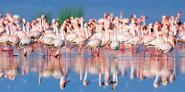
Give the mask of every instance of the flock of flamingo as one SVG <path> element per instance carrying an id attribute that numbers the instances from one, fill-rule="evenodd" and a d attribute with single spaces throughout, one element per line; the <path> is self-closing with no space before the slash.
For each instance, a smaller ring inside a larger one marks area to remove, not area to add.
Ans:
<path id="1" fill-rule="evenodd" d="M 34 52 L 38 52 L 40 49 L 43 53 L 42 57 L 49 57 L 58 60 L 56 57 L 62 58 L 62 50 L 67 50 L 71 53 L 72 49 L 77 50 L 80 55 L 83 54 L 84 50 L 89 50 L 92 56 L 90 60 L 101 58 L 100 54 L 109 52 L 114 52 L 114 59 L 119 59 L 117 55 L 119 51 L 126 53 L 125 49 L 130 49 L 132 54 L 134 53 L 138 53 L 141 46 L 145 47 L 143 52 L 145 53 L 146 49 L 152 48 L 151 55 L 153 55 L 156 53 L 168 53 L 176 47 L 176 43 L 185 43 L 185 23 L 182 23 L 180 19 L 183 13 L 178 12 L 176 17 L 172 16 L 162 16 L 162 21 L 157 21 L 153 23 L 146 24 L 146 16 L 137 17 L 134 13 L 130 18 L 123 18 L 122 12 L 119 17 L 115 16 L 110 13 L 106 13 L 103 18 L 97 20 L 95 19 L 91 19 L 87 22 L 83 17 L 77 18 L 71 17 L 67 19 L 61 24 L 58 19 L 52 19 L 51 24 L 47 17 L 43 15 L 40 17 L 29 22 L 19 16 L 8 13 L 4 15 L 0 14 L 0 40 L 1 54 L 8 52 L 8 56 L 23 55 L 24 58 Z M 82 56 L 75 61 L 78 66 L 74 66 L 80 74 L 80 80 L 82 80 L 83 71 L 84 73 L 83 85 L 86 86 L 89 84 L 87 77 L 88 72 L 92 74 L 98 72 L 98 78 L 99 80 L 98 85 L 101 86 L 104 84 L 107 86 L 112 83 L 113 89 L 117 86 L 119 73 L 118 66 L 123 64 L 117 64 L 120 62 L 115 62 L 112 75 L 112 82 L 110 83 L 111 77 L 109 68 L 102 69 L 102 67 L 109 67 L 108 63 L 104 63 L 104 61 L 98 62 L 83 62 Z M 156 78 L 153 85 L 157 88 L 162 81 L 163 85 L 166 85 L 169 81 L 173 82 L 176 76 L 175 73 L 175 68 L 168 71 L 167 64 L 158 64 L 159 62 L 153 62 L 151 67 L 153 70 L 146 71 L 142 68 L 143 64 L 138 63 L 138 67 L 136 72 L 134 63 L 130 62 L 131 69 L 130 78 L 134 79 L 137 71 L 137 75 L 140 79 L 144 79 L 146 77 L 151 77 L 155 76 Z M 39 74 L 39 83 L 41 82 L 41 78 L 51 76 L 53 76 L 60 79 L 60 87 L 63 89 L 68 82 L 66 79 L 67 74 L 67 70 L 61 69 L 60 65 L 56 62 L 48 62 L 45 64 L 47 68 L 38 68 Z M 5 77 L 13 80 L 15 77 L 18 71 L 12 71 L 8 72 L 9 68 L 5 68 Z M 53 65 L 56 69 L 56 72 L 50 69 Z M 0 77 L 4 76 L 0 67 Z M 102 81 L 102 73 L 104 73 L 104 83 Z M 164 65 L 164 71 L 162 71 L 161 65 Z M 40 63 L 37 64 L 41 67 L 43 65 Z M 155 57 L 150 57 L 155 61 Z M 62 69 L 67 67 L 62 65 Z M 103 66 L 98 68 L 96 65 Z M 19 54 L 14 53 L 17 50 Z M 102 57 L 103 57 L 108 54 L 103 54 Z M 23 73 L 25 72 L 30 70 L 24 70 Z M 87 63 L 93 63 L 88 65 Z M 14 69 L 17 65 L 13 67 Z M 124 74 L 124 69 L 122 73 Z M 53 63 L 50 65 L 48 64 Z M 91 64 L 93 67 L 92 69 Z"/>
<path id="2" fill-rule="evenodd" d="M 52 23 L 50 23 L 46 16 L 42 15 L 40 18 L 34 19 L 30 22 L 26 21 L 26 19 L 22 18 L 18 15 L 15 15 L 8 13 L 4 15 L 0 13 L 0 42 L 2 50 L 6 50 L 11 54 L 15 48 L 23 52 L 25 57 L 38 48 L 42 48 L 44 52 L 45 52 L 43 56 L 51 55 L 56 57 L 61 55 L 61 48 L 65 48 L 70 50 L 76 47 L 79 49 L 79 53 L 82 53 L 83 49 L 90 48 L 92 56 L 99 56 L 100 54 L 101 48 L 109 49 L 115 52 L 115 57 L 118 50 L 122 51 L 126 48 L 131 48 L 132 50 L 137 52 L 141 44 L 145 47 L 144 52 L 146 48 L 154 48 L 154 50 L 164 53 L 170 52 L 175 46 L 177 42 L 185 42 L 185 23 L 182 23 L 180 20 L 182 13 L 178 12 L 176 17 L 172 16 L 162 16 L 162 21 L 157 21 L 153 23 L 146 24 L 145 21 L 147 17 L 145 16 L 138 17 L 135 15 L 133 15 L 129 18 L 123 18 L 122 12 L 119 17 L 115 16 L 109 13 L 104 14 L 103 18 L 97 20 L 95 19 L 90 19 L 87 23 L 83 17 L 77 18 L 71 17 L 67 19 L 61 24 L 58 19 L 52 19 Z"/>

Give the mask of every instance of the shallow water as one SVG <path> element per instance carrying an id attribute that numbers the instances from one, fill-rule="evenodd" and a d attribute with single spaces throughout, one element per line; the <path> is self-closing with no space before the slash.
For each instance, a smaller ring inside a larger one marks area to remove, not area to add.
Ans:
<path id="1" fill-rule="evenodd" d="M 100 87 L 98 85 L 98 73 L 102 72 L 102 82 L 104 79 L 104 71 L 109 71 L 111 77 L 114 72 L 118 70 L 118 84 L 115 90 L 117 92 L 133 92 L 137 91 L 142 92 L 185 92 L 184 84 L 185 82 L 185 62 L 184 58 L 185 54 L 185 49 L 183 45 L 179 45 L 178 47 L 167 55 L 163 55 L 159 57 L 151 57 L 152 49 L 151 49 L 144 54 L 142 47 L 137 54 L 133 54 L 130 50 L 127 50 L 119 54 L 118 54 L 117 58 L 114 58 L 113 52 L 106 50 L 101 50 L 101 57 L 91 57 L 89 50 L 85 50 L 82 55 L 79 55 L 77 49 L 72 49 L 74 50 L 70 53 L 66 49 L 62 49 L 62 54 L 60 58 L 47 57 L 43 58 L 42 55 L 43 55 L 42 51 L 38 48 L 37 52 L 33 53 L 27 57 L 21 56 L 21 52 L 17 51 L 13 53 L 19 55 L 13 57 L 7 52 L 0 52 L 0 73 L 3 74 L 0 80 L 0 92 L 58 92 L 62 91 L 60 88 L 59 83 L 60 80 L 53 77 L 54 73 L 62 70 L 66 75 L 69 82 L 66 87 L 63 91 L 67 92 L 112 92 L 112 84 L 108 87 L 104 86 Z M 135 12 L 138 16 L 142 15 L 146 15 L 150 18 L 146 22 L 153 22 L 156 20 L 161 20 L 162 15 L 175 15 L 179 11 L 185 12 L 185 0 L 115 0 L 51 0 L 0 0 L 0 12 L 4 13 L 9 12 L 15 13 L 20 15 L 30 21 L 41 12 L 50 13 L 52 17 L 58 17 L 60 9 L 67 7 L 83 7 L 85 12 L 85 19 L 94 18 L 101 18 L 105 12 L 111 12 L 115 14 L 115 15 L 119 15 L 120 11 L 124 11 L 125 17 L 128 17 Z M 133 81 L 130 77 L 131 69 L 134 69 L 135 73 L 140 72 L 143 70 L 151 71 L 152 69 L 155 70 L 155 66 L 157 63 L 161 70 L 166 68 L 166 72 L 172 71 L 176 70 L 176 80 L 172 83 L 168 83 L 165 87 L 161 83 L 158 89 L 153 87 L 155 76 L 150 74 L 150 72 L 146 72 L 146 76 L 151 76 L 141 80 L 137 75 Z M 87 79 L 90 80 L 90 84 L 84 88 L 82 81 L 80 79 L 80 72 L 82 72 L 84 78 L 84 73 L 85 69 L 88 69 L 88 75 Z M 49 77 L 41 77 L 41 82 L 39 85 L 39 75 L 44 74 L 42 73 L 47 72 Z M 4 73 L 10 72 L 8 71 L 16 73 L 11 77 L 6 75 L 6 79 Z M 183 16 L 181 21 L 185 21 L 185 17 Z M 9 80 L 15 77 L 15 80 Z"/>
<path id="2" fill-rule="evenodd" d="M 61 91 L 59 84 L 61 75 L 66 75 L 66 79 L 69 81 L 66 86 L 63 90 L 67 92 L 75 91 L 86 92 L 103 92 L 101 91 L 111 92 L 114 84 L 110 84 L 108 87 L 104 85 L 101 87 L 99 87 L 98 82 L 98 74 L 102 74 L 102 83 L 104 80 L 104 74 L 108 72 L 112 80 L 114 72 L 118 72 L 118 81 L 117 87 L 113 90 L 117 92 L 123 91 L 130 92 L 136 91 L 151 92 L 175 92 L 173 91 L 184 92 L 185 90 L 184 86 L 185 78 L 185 60 L 184 62 L 185 50 L 183 44 L 178 44 L 174 50 L 168 54 L 161 54 L 157 52 L 153 51 L 153 49 L 146 49 L 146 50 L 144 55 L 143 47 L 140 47 L 138 53 L 132 52 L 131 49 L 127 49 L 124 51 L 119 51 L 115 59 L 114 52 L 108 49 L 101 49 L 100 57 L 95 57 L 90 55 L 90 50 L 86 49 L 82 49 L 82 54 L 79 54 L 78 49 L 74 48 L 70 53 L 65 47 L 61 51 L 62 54 L 61 57 L 56 58 L 52 56 L 43 57 L 43 53 L 40 48 L 37 48 L 35 52 L 32 53 L 27 57 L 22 56 L 21 51 L 14 49 L 13 53 L 18 56 L 13 56 L 6 51 L 0 51 L 0 69 L 2 76 L 0 79 L 0 85 L 1 91 L 5 91 L 8 92 L 12 91 L 17 92 L 34 92 L 32 91 L 41 92 L 45 91 L 50 92 L 55 92 Z M 153 84 L 155 77 L 154 71 L 158 71 L 165 75 L 165 74 L 169 74 L 169 77 L 174 72 L 176 76 L 176 80 L 173 82 L 168 82 L 166 86 L 161 83 L 158 89 L 153 87 Z M 84 74 L 87 69 L 87 79 L 91 83 L 87 86 L 83 86 L 83 82 L 80 79 L 80 73 L 82 73 L 82 79 L 84 78 Z M 146 77 L 143 79 L 136 74 L 142 73 Z M 39 85 L 39 75 L 41 75 L 41 82 Z M 131 79 L 131 74 L 136 75 Z M 133 73 L 130 71 L 134 70 Z"/>

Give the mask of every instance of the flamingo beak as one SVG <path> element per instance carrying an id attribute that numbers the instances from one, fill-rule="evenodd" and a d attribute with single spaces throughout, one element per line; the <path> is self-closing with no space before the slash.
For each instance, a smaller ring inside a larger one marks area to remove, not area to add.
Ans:
<path id="1" fill-rule="evenodd" d="M 176 80 L 176 76 L 175 75 L 171 75 L 173 76 L 170 76 L 170 82 L 172 83 Z"/>
<path id="2" fill-rule="evenodd" d="M 63 89 L 65 88 L 66 84 L 65 80 L 64 82 L 60 83 L 60 88 Z"/>
<path id="3" fill-rule="evenodd" d="M 162 83 L 165 87 L 166 86 L 168 82 L 166 78 L 162 78 Z"/>
<path id="4" fill-rule="evenodd" d="M 154 87 L 157 88 L 159 87 L 159 82 L 155 83 L 154 82 Z"/>

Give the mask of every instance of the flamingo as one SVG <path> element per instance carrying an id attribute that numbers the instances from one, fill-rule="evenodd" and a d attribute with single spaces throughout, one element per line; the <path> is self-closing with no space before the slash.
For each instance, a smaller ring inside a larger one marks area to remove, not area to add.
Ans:
<path id="1" fill-rule="evenodd" d="M 120 45 L 119 40 L 118 42 L 116 35 L 117 37 L 117 32 L 115 31 L 113 36 L 113 40 L 112 40 L 110 45 L 111 49 L 115 51 L 114 55 L 115 53 L 115 56 L 113 57 L 117 57 L 117 51 L 120 49 Z"/>
<path id="2" fill-rule="evenodd" d="M 28 24 L 26 27 L 27 31 L 26 33 L 28 34 L 23 37 L 21 37 L 19 45 L 20 45 L 20 47 L 23 47 L 23 51 L 24 51 L 24 56 L 27 56 L 28 55 L 28 47 L 32 45 L 33 41 L 28 35 L 29 35 L 30 27 L 32 26 Z M 23 27 L 24 27 L 24 26 Z M 24 28 L 23 28 L 24 29 Z M 24 31 L 25 31 L 25 30 Z"/>
<path id="3" fill-rule="evenodd" d="M 61 75 L 60 82 L 60 88 L 63 89 L 64 89 L 68 81 L 65 79 L 65 75 L 63 75 L 62 77 Z"/>
<path id="4" fill-rule="evenodd" d="M 110 45 L 111 49 L 114 50 L 119 50 L 120 47 L 118 46 L 120 45 L 119 41 L 117 41 L 116 35 L 118 34 L 115 32 L 113 37 L 114 37 Z"/>
<path id="5" fill-rule="evenodd" d="M 19 44 L 22 48 L 23 47 L 24 52 L 24 56 L 27 56 L 28 52 L 27 53 L 27 49 L 32 43 L 32 39 L 29 37 L 25 37 L 21 39 Z"/>
<path id="6" fill-rule="evenodd" d="M 55 56 L 58 56 L 60 53 L 60 49 L 65 45 L 65 41 L 61 39 L 57 38 L 53 40 L 55 41 L 52 42 L 53 47 L 57 49 L 56 53 L 55 51 Z"/>
<path id="7" fill-rule="evenodd" d="M 85 44 L 89 37 L 89 33 L 87 28 L 88 26 L 86 22 L 84 25 L 84 19 L 82 18 L 80 18 L 80 26 L 77 26 L 76 29 L 77 33 L 76 31 L 77 35 L 77 36 L 72 42 L 72 43 L 77 45 L 79 47 L 80 53 L 81 55 L 81 50 L 82 48 Z"/>
<path id="8" fill-rule="evenodd" d="M 6 26 L 6 34 L 3 34 L 3 35 L 0 40 L 2 44 L 3 43 L 9 46 L 11 46 L 14 47 L 12 46 L 17 46 L 19 43 L 19 39 L 16 35 L 16 34 L 13 29 L 13 28 L 15 25 L 11 23 L 7 23 Z M 9 47 L 8 51 L 14 51 L 10 49 L 12 48 L 10 47 Z M 3 50 L 5 49 L 3 48 L 2 48 Z M 11 54 L 10 52 L 9 54 Z"/>
<path id="9" fill-rule="evenodd" d="M 60 52 L 60 50 L 65 44 L 65 36 L 64 32 L 59 33 L 61 34 L 57 33 L 59 32 L 59 30 L 57 26 L 54 26 L 55 32 L 56 30 L 56 35 L 54 36 L 53 34 L 53 40 L 51 44 L 53 48 L 54 46 L 54 49 L 56 49 L 54 57 L 55 55 L 55 57 L 59 56 Z"/>
<path id="10" fill-rule="evenodd" d="M 87 43 L 86 47 L 90 47 L 92 49 L 98 49 L 97 54 L 99 57 L 99 51 L 101 44 L 102 41 L 99 39 L 89 39 Z"/>

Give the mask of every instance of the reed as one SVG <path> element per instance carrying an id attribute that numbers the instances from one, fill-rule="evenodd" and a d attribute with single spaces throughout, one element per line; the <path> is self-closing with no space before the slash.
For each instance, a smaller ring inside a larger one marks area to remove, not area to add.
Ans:
<path id="1" fill-rule="evenodd" d="M 76 17 L 74 18 L 79 17 L 83 17 L 84 15 L 84 11 L 82 7 L 79 7 L 75 8 L 67 8 L 61 9 L 60 14 L 58 17 L 59 20 L 62 25 L 63 23 L 66 19 L 67 19 L 71 17 Z"/>

